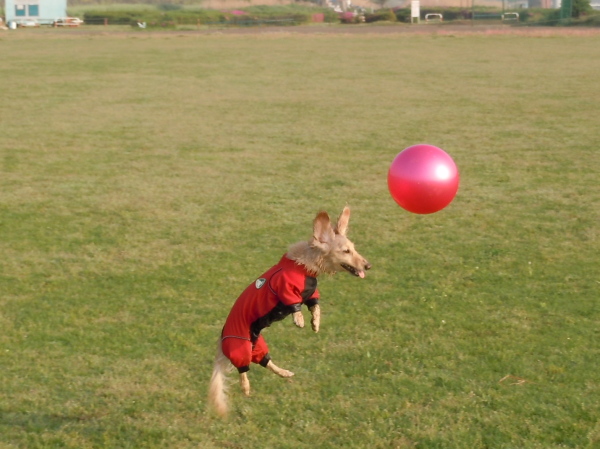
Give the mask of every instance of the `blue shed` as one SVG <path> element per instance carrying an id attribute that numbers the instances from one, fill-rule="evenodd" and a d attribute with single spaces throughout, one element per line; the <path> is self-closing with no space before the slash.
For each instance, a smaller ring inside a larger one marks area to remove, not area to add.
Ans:
<path id="1" fill-rule="evenodd" d="M 67 16 L 67 0 L 5 0 L 5 15 L 6 23 L 14 22 L 16 23 L 33 20 L 40 24 L 52 24 L 58 18 Z"/>

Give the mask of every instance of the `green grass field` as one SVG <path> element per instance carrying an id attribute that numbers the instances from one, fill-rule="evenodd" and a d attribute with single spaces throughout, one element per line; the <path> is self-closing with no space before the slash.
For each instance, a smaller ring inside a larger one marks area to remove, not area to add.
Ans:
<path id="1" fill-rule="evenodd" d="M 600 313 L 598 100 L 600 96 L 600 36 L 420 35 L 347 35 L 140 33 L 115 35 L 64 30 L 23 30 L 1 34 L 0 184 L 0 448 L 458 448 L 600 448 Z M 236 295 L 281 257 L 289 244 L 310 237 L 313 215 L 321 208 L 336 216 L 347 203 L 352 207 L 350 238 L 374 266 L 363 281 L 345 274 L 320 279 L 323 315 L 321 333 L 294 328 L 290 318 L 264 331 L 276 363 L 297 373 L 289 382 L 256 367 L 250 373 L 254 396 L 244 399 L 232 375 L 230 418 L 224 423 L 206 408 L 206 395 L 216 339 Z M 386 174 L 393 157 L 404 148 L 421 141 L 440 146 L 454 157 L 462 176 L 456 201 L 437 215 L 416 216 L 397 207 L 387 192 Z"/>

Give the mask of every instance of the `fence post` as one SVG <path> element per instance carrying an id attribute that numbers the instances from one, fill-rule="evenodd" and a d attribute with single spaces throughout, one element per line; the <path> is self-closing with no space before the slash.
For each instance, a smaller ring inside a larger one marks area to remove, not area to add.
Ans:
<path id="1" fill-rule="evenodd" d="M 108 24 L 108 18 L 104 18 L 104 26 L 107 26 Z"/>
<path id="2" fill-rule="evenodd" d="M 416 24 L 420 23 L 420 1 L 418 0 L 415 0 L 411 1 L 411 25 L 416 20 Z"/>

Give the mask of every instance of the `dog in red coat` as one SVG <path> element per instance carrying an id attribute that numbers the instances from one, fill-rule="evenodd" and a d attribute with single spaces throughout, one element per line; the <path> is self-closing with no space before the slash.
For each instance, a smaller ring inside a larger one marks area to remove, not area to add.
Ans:
<path id="1" fill-rule="evenodd" d="M 220 338 L 209 390 L 209 400 L 220 415 L 225 417 L 228 409 L 225 388 L 225 374 L 234 366 L 239 372 L 242 391 L 246 395 L 250 395 L 250 385 L 247 373 L 251 363 L 259 364 L 283 378 L 292 377 L 294 373 L 276 366 L 271 359 L 268 347 L 261 334 L 261 330 L 291 314 L 296 327 L 304 327 L 304 320 L 301 310 L 302 305 L 307 306 L 311 314 L 311 323 L 313 331 L 318 332 L 320 324 L 319 293 L 317 287 L 317 277 L 323 273 L 332 274 L 344 270 L 357 277 L 364 278 L 366 270 L 371 268 L 370 263 L 356 251 L 354 245 L 346 236 L 351 209 L 345 207 L 333 228 L 328 214 L 322 211 L 318 213 L 313 222 L 313 236 L 307 241 L 299 242 L 291 246 L 278 263 L 265 272 L 254 282 L 248 286 L 235 302 L 227 318 Z"/>

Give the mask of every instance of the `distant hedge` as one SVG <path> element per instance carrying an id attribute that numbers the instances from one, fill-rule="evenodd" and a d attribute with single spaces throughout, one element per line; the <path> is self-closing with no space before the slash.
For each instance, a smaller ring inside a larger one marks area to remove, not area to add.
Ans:
<path id="1" fill-rule="evenodd" d="M 421 20 L 428 14 L 442 14 L 444 22 L 448 21 L 467 20 L 471 20 L 473 12 L 472 8 L 442 7 L 426 7 L 420 9 Z M 411 22 L 411 17 L 410 16 L 411 12 L 409 8 L 401 8 L 394 11 L 399 22 Z M 497 8 L 485 7 L 479 7 L 475 9 L 475 14 L 493 14 L 500 15 L 501 11 Z M 528 20 L 531 15 L 529 11 L 521 9 L 518 9 L 519 21 L 524 22 Z"/>
<path id="2" fill-rule="evenodd" d="M 84 20 L 86 24 L 111 24 L 136 26 L 138 22 L 142 22 L 151 27 L 161 27 L 181 25 L 214 24 L 226 24 L 242 26 L 263 25 L 295 25 L 311 22 L 313 14 L 320 13 L 324 14 L 326 22 L 333 22 L 338 20 L 337 14 L 330 9 L 307 7 L 298 7 L 290 6 L 286 7 L 252 6 L 230 12 L 206 9 L 156 8 L 125 10 L 121 9 L 109 10 L 89 10 L 84 13 Z"/>
<path id="3" fill-rule="evenodd" d="M 397 21 L 397 17 L 393 10 L 389 9 L 382 9 L 373 13 L 369 13 L 365 14 L 365 23 L 371 23 L 381 21 L 386 21 L 393 22 Z"/>

